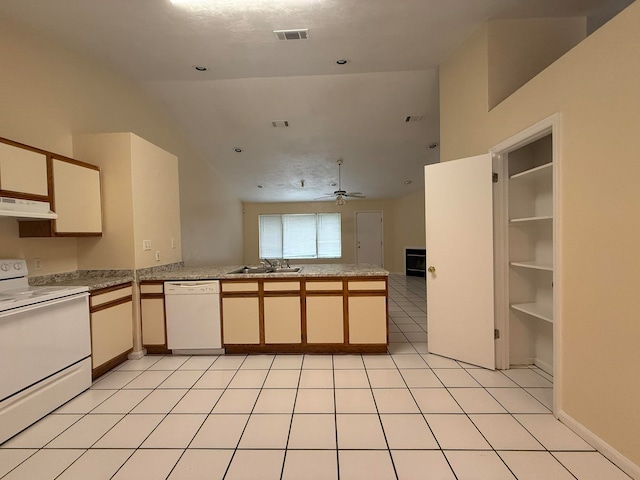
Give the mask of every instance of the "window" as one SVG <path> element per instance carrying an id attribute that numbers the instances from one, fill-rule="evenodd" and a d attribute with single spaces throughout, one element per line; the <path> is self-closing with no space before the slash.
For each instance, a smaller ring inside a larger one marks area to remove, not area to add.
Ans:
<path id="1" fill-rule="evenodd" d="M 259 215 L 259 258 L 266 258 L 306 259 L 317 258 L 341 258 L 341 215 L 337 213 L 319 213 L 317 214 L 285 214 Z"/>

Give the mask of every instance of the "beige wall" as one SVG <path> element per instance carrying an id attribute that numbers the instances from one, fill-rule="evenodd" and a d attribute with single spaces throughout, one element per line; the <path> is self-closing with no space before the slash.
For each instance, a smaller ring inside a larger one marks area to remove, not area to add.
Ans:
<path id="1" fill-rule="evenodd" d="M 640 177 L 640 109 L 640 5 L 636 2 L 550 66 L 491 111 L 487 113 L 487 30 L 486 25 L 441 65 L 441 153 L 443 161 L 484 153 L 491 147 L 556 112 L 561 114 L 559 173 L 560 253 L 558 264 L 560 282 L 555 289 L 561 306 L 561 409 L 636 464 L 640 464 L 640 334 L 638 287 L 640 283 L 640 189 L 637 184 Z"/>
<path id="2" fill-rule="evenodd" d="M 244 264 L 255 264 L 259 262 L 258 253 L 258 214 L 291 213 L 321 213 L 334 212 L 341 213 L 342 225 L 342 258 L 333 260 L 324 259 L 315 261 L 308 260 L 291 263 L 355 263 L 355 212 L 364 211 L 381 211 L 383 215 L 384 257 L 384 268 L 393 272 L 402 272 L 404 267 L 404 247 L 423 246 L 425 241 L 424 224 L 424 192 L 423 190 L 399 199 L 381 200 L 367 200 L 349 201 L 341 207 L 332 202 L 264 203 L 244 203 Z"/>
<path id="3" fill-rule="evenodd" d="M 209 165 L 188 145 L 179 129 L 163 110 L 128 80 L 81 56 L 73 54 L 4 21 L 0 21 L 0 61 L 3 66 L 0 81 L 3 108 L 0 112 L 0 136 L 74 158 L 73 136 L 84 133 L 117 132 L 132 132 L 180 158 L 179 168 L 183 258 L 188 262 L 200 247 L 208 246 L 208 257 L 212 262 L 237 263 L 242 259 L 242 227 L 241 204 L 220 181 Z M 0 257 L 26 257 L 33 274 L 32 259 L 41 257 L 43 267 L 39 274 L 74 270 L 78 267 L 77 244 L 83 254 L 101 240 L 91 239 L 18 239 L 16 219 L 0 219 Z M 109 269 L 128 263 L 119 258 L 110 258 Z M 191 208 L 195 203 L 201 206 L 197 212 Z M 195 186 L 186 183 L 196 178 Z"/>

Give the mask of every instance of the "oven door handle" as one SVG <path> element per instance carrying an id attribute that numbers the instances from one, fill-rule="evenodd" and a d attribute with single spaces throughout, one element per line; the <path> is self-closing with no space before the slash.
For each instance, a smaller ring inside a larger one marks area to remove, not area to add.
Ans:
<path id="1" fill-rule="evenodd" d="M 88 292 L 82 292 L 84 293 L 75 294 L 60 298 L 49 300 L 44 301 L 34 304 L 24 306 L 0 312 L 0 318 L 3 318 L 27 312 L 32 311 L 62 303 L 75 299 L 86 298 L 89 296 Z"/>

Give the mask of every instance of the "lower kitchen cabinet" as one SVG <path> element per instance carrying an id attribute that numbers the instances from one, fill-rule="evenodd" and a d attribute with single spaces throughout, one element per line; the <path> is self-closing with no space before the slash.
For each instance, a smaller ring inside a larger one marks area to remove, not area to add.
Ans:
<path id="1" fill-rule="evenodd" d="M 301 321 L 301 308 L 300 295 L 295 296 L 271 297 L 264 297 L 264 320 L 265 344 L 301 344 L 302 340 Z"/>
<path id="2" fill-rule="evenodd" d="M 153 354 L 166 353 L 170 353 L 167 347 L 165 310 L 163 282 L 141 282 L 140 286 L 141 310 L 142 336 L 142 343 L 147 352 Z"/>
<path id="3" fill-rule="evenodd" d="M 132 286 L 129 284 L 97 290 L 91 293 L 90 300 L 92 367 L 92 375 L 94 379 L 105 373 L 126 360 L 127 354 L 133 350 L 133 319 L 132 296 Z"/>
<path id="4" fill-rule="evenodd" d="M 308 295 L 306 299 L 306 322 L 307 344 L 340 344 L 344 343 L 344 305 L 343 296 L 310 296 Z"/>
<path id="5" fill-rule="evenodd" d="M 378 344 L 387 342 L 387 326 L 386 303 L 386 296 L 350 296 L 348 301 L 349 327 L 349 344 Z"/>
<path id="6" fill-rule="evenodd" d="M 259 299 L 256 295 L 255 297 L 232 297 L 222 298 L 223 344 L 245 344 L 249 345 L 254 344 L 260 344 L 260 324 Z"/>

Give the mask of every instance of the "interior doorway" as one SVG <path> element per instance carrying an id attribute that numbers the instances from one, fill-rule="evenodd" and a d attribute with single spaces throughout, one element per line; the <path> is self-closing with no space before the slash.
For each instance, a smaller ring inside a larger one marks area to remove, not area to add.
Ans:
<path id="1" fill-rule="evenodd" d="M 384 268 L 383 243 L 383 217 L 381 211 L 371 211 L 367 212 L 355 212 L 356 222 L 356 264 L 364 263 L 376 265 Z"/>

